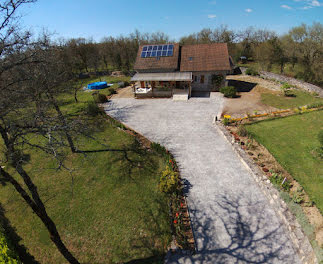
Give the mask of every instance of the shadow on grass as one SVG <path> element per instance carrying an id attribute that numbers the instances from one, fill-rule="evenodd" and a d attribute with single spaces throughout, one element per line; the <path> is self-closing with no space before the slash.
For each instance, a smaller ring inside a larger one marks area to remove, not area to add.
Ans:
<path id="1" fill-rule="evenodd" d="M 254 83 L 248 82 L 237 80 L 228 80 L 228 86 L 234 86 L 237 90 L 237 92 L 249 92 L 258 84 Z"/>
<path id="2" fill-rule="evenodd" d="M 164 255 L 160 255 L 162 256 L 154 256 L 146 258 L 139 259 L 128 261 L 130 262 L 126 262 L 123 264 L 160 264 L 164 263 Z"/>
<path id="3" fill-rule="evenodd" d="M 127 239 L 131 249 L 131 251 L 122 251 L 119 255 L 119 259 L 127 261 L 121 263 L 164 263 L 164 258 L 167 248 L 171 241 L 171 233 L 168 200 L 159 196 L 152 199 L 151 198 L 154 194 L 153 190 L 151 193 L 141 195 L 140 199 L 142 200 L 141 204 L 138 208 L 138 212 L 141 216 L 142 219 L 145 219 L 146 224 L 142 225 L 142 223 L 135 227 L 138 231 L 135 235 Z M 149 198 L 145 198 L 145 196 L 149 196 Z M 143 188 L 145 186 L 139 186 Z M 139 258 L 138 256 L 143 256 Z"/>
<path id="4" fill-rule="evenodd" d="M 23 238 L 19 237 L 15 230 L 11 225 L 9 220 L 6 218 L 4 209 L 1 204 L 0 207 L 0 224 L 3 229 L 4 229 L 5 233 L 5 235 L 8 239 L 10 244 L 11 244 L 12 248 L 18 255 L 22 263 L 35 264 L 39 264 L 32 255 L 30 255 L 26 247 L 20 244 L 21 239 Z"/>

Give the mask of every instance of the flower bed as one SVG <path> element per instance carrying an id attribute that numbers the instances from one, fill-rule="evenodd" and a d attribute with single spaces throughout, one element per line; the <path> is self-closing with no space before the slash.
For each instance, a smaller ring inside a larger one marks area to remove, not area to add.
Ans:
<path id="1" fill-rule="evenodd" d="M 167 195 L 168 195 L 170 204 L 170 213 L 172 229 L 175 241 L 176 246 L 181 249 L 186 250 L 193 252 L 195 251 L 195 246 L 193 234 L 188 209 L 187 203 L 183 191 L 183 185 L 180 176 L 178 167 L 176 162 L 172 154 L 166 149 L 157 143 L 152 143 L 151 148 L 165 158 L 167 165 L 160 180 L 159 189 Z"/>
<path id="2" fill-rule="evenodd" d="M 174 234 L 176 238 L 177 245 L 182 249 L 189 250 L 193 252 L 195 250 L 195 246 L 193 234 L 191 226 L 189 214 L 187 204 L 185 197 L 183 193 L 183 188 L 180 177 L 178 177 L 178 187 L 176 191 L 170 196 L 170 205 L 171 213 L 170 211 L 172 222 L 172 227 Z M 172 157 L 169 161 L 169 165 L 173 171 L 179 173 L 178 167 L 175 160 L 170 153 L 168 154 Z"/>
<path id="3" fill-rule="evenodd" d="M 267 118 L 287 116 L 291 115 L 298 114 L 320 110 L 323 108 L 323 106 L 314 107 L 308 106 L 304 106 L 292 109 L 288 109 L 259 114 L 252 115 L 248 114 L 244 117 L 240 118 L 233 118 L 229 115 L 224 115 L 223 118 L 223 123 L 226 125 L 233 123 L 241 123 L 247 121 L 251 121 L 254 119 L 258 120 L 262 120 Z"/>

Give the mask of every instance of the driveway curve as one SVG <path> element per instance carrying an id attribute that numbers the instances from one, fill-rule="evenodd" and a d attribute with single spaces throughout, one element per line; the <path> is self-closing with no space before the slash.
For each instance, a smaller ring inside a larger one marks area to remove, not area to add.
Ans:
<path id="1" fill-rule="evenodd" d="M 288 233 L 268 201 L 247 170 L 242 164 L 227 141 L 219 133 L 212 123 L 214 116 L 220 113 L 223 102 L 222 96 L 217 93 L 212 93 L 210 98 L 192 98 L 186 102 L 176 102 L 169 99 L 147 99 L 143 100 L 129 99 L 115 99 L 105 104 L 105 112 L 114 117 L 148 138 L 163 145 L 169 149 L 175 157 L 186 185 L 186 192 L 197 250 L 196 254 L 192 256 L 172 255 L 167 259 L 166 263 L 301 263 L 292 245 Z"/>

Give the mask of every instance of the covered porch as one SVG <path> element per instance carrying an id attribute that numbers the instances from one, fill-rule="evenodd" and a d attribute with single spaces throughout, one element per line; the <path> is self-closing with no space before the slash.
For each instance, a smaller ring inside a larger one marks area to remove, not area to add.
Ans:
<path id="1" fill-rule="evenodd" d="M 136 83 L 133 86 L 133 91 L 136 98 L 161 97 L 171 97 L 176 98 L 173 96 L 183 96 L 187 98 L 191 96 L 192 72 L 172 72 L 170 73 L 138 73 L 134 75 L 130 80 Z"/>

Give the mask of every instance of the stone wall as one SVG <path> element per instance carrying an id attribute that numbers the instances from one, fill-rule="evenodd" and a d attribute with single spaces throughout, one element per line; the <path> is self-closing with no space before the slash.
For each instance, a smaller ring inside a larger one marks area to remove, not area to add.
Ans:
<path id="1" fill-rule="evenodd" d="M 309 92 L 313 92 L 317 93 L 320 97 L 323 97 L 323 88 L 320 87 L 291 77 L 289 77 L 282 75 L 264 71 L 260 71 L 260 77 L 262 77 L 266 79 L 273 79 L 280 82 L 286 82 L 299 88 L 305 90 Z M 241 70 L 243 74 L 245 74 L 246 68 L 242 67 L 240 67 Z"/>

